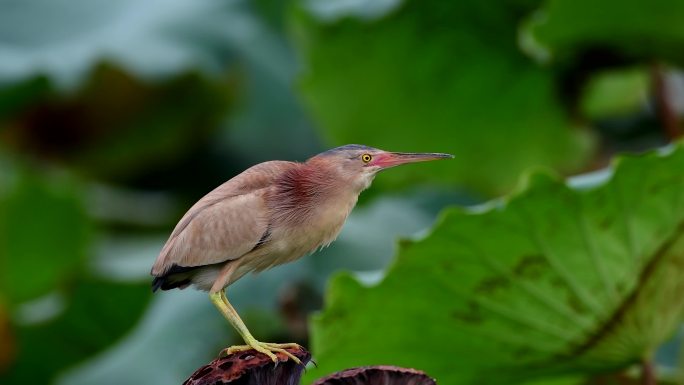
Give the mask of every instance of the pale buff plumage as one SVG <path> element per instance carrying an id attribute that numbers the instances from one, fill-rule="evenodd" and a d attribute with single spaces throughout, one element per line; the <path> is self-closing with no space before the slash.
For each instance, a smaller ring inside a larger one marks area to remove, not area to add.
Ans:
<path id="1" fill-rule="evenodd" d="M 295 344 L 275 344 L 260 342 L 253 337 L 228 300 L 223 289 L 249 272 L 259 272 L 277 265 L 293 261 L 333 241 L 339 233 L 346 219 L 356 203 L 359 194 L 369 186 L 378 171 L 401 164 L 452 157 L 446 154 L 393 153 L 358 145 L 348 145 L 324 152 L 302 163 L 279 161 L 265 162 L 254 166 L 231 179 L 202 198 L 183 216 L 159 254 L 151 272 L 154 277 L 153 288 L 165 290 L 193 285 L 202 290 L 209 291 L 211 300 L 242 336 L 248 345 L 227 348 L 228 353 L 252 349 L 267 355 L 273 360 L 277 360 L 275 353 L 283 353 L 296 362 L 300 361 L 285 349 L 299 347 Z"/>
<path id="2" fill-rule="evenodd" d="M 294 260 L 332 242 L 338 235 L 360 192 L 370 184 L 371 179 L 360 182 L 350 180 L 341 182 L 357 185 L 340 187 L 336 180 L 337 166 L 314 158 L 306 163 L 272 161 L 259 164 L 245 171 L 212 191 L 195 204 L 183 217 L 164 246 L 151 272 L 155 276 L 164 276 L 174 266 L 188 268 L 196 267 L 167 277 L 171 283 L 184 282 L 181 287 L 191 283 L 201 290 L 210 290 L 224 264 L 240 259 L 239 265 L 225 286 L 230 284 L 249 272 L 259 272 L 271 267 Z"/>

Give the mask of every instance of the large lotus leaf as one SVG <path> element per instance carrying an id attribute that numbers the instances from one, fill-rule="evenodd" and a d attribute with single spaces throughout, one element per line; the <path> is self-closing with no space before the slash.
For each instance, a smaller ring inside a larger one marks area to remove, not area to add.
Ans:
<path id="1" fill-rule="evenodd" d="M 677 0 L 606 0 L 602 1 L 580 0 L 550 0 L 542 10 L 534 16 L 530 24 L 533 41 L 543 50 L 535 52 L 545 55 L 570 56 L 589 48 L 612 48 L 629 57 L 643 60 L 666 59 L 684 63 L 684 52 L 681 48 L 684 43 L 684 2 Z"/>
<path id="2" fill-rule="evenodd" d="M 532 165 L 545 165 L 565 171 L 576 170 L 584 161 L 591 143 L 583 131 L 572 129 L 557 99 L 551 72 L 537 66 L 517 48 L 516 35 L 520 17 L 532 9 L 520 2 L 444 1 L 409 0 L 380 20 L 365 20 L 350 17 L 337 20 L 319 20 L 305 10 L 294 13 L 293 32 L 305 65 L 300 88 L 314 116 L 335 144 L 361 143 L 397 151 L 436 151 L 454 153 L 459 161 L 408 167 L 400 173 L 387 174 L 378 182 L 432 178 L 441 181 L 460 182 L 484 192 L 502 191 L 512 186 L 521 171 Z"/>
<path id="3" fill-rule="evenodd" d="M 403 242 L 397 258 L 382 282 L 373 287 L 365 287 L 347 273 L 333 279 L 324 311 L 313 323 L 313 351 L 320 369 L 311 371 L 309 379 L 350 366 L 385 364 L 414 367 L 426 371 L 445 384 L 498 384 L 554 374 L 572 375 L 615 370 L 645 358 L 678 326 L 684 307 L 684 236 L 684 149 L 680 145 L 666 155 L 655 153 L 618 159 L 610 179 L 586 178 L 581 187 L 541 173 L 531 175 L 523 189 L 503 201 L 473 210 L 449 208 L 431 233 L 421 241 Z"/>
<path id="4" fill-rule="evenodd" d="M 0 197 L 0 297 L 4 297 L 10 305 L 35 298 L 52 290 L 77 270 L 85 259 L 91 236 L 92 226 L 87 216 L 76 185 L 66 177 L 42 178 L 38 175 L 30 172 L 19 172 L 14 182 L 4 188 Z"/>
<path id="5" fill-rule="evenodd" d="M 0 374 L 0 382 L 4 384 L 30 384 L 51 383 L 55 375 L 72 365 L 91 357 L 116 341 L 135 324 L 147 305 L 151 295 L 146 284 L 121 284 L 86 278 L 75 282 L 64 294 L 64 311 L 56 317 L 41 323 L 17 325 L 15 329 L 18 354 L 9 371 Z"/>

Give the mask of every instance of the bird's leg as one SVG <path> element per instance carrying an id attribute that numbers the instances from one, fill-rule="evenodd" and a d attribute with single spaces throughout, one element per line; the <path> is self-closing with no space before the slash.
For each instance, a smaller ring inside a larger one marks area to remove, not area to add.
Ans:
<path id="1" fill-rule="evenodd" d="M 299 345 L 294 343 L 286 344 L 278 344 L 261 342 L 255 339 L 249 331 L 237 312 L 229 302 L 223 290 L 216 293 L 211 293 L 210 298 L 214 304 L 224 316 L 239 333 L 246 343 L 246 345 L 234 346 L 228 348 L 223 351 L 227 355 L 242 351 L 253 349 L 265 354 L 275 362 L 279 361 L 273 352 L 280 352 L 286 355 L 296 363 L 301 364 L 300 360 L 285 349 L 288 348 L 295 348 L 302 349 Z"/>
<path id="2" fill-rule="evenodd" d="M 241 351 L 252 349 L 265 354 L 275 362 L 279 361 L 273 352 L 281 352 L 298 364 L 302 364 L 300 360 L 285 349 L 290 348 L 302 348 L 297 344 L 278 344 L 261 342 L 255 339 L 249 331 L 237 312 L 228 300 L 223 287 L 230 282 L 230 277 L 239 264 L 234 262 L 225 266 L 210 291 L 209 297 L 217 308 L 238 332 L 245 341 L 247 345 L 237 346 L 233 346 L 224 350 L 223 353 L 230 354 Z"/>

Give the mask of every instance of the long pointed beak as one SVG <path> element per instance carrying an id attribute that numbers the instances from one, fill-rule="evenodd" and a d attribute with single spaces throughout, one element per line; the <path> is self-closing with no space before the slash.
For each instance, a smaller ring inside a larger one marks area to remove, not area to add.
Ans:
<path id="1" fill-rule="evenodd" d="M 392 152 L 386 152 L 375 156 L 377 157 L 371 163 L 384 169 L 404 164 L 444 159 L 450 159 L 455 157 L 451 154 L 437 153 L 414 153 Z"/>

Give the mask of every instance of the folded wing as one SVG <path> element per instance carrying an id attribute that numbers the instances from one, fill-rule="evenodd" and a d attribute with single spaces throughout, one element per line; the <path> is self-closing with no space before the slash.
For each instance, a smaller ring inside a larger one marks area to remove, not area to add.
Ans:
<path id="1" fill-rule="evenodd" d="M 161 251 L 152 269 L 152 276 L 162 276 L 173 267 L 195 267 L 215 264 L 238 258 L 252 250 L 268 231 L 269 217 L 266 204 L 266 195 L 274 180 L 285 170 L 297 164 L 290 162 L 273 161 L 259 164 L 249 169 L 220 186 L 196 203 L 182 218 Z"/>

